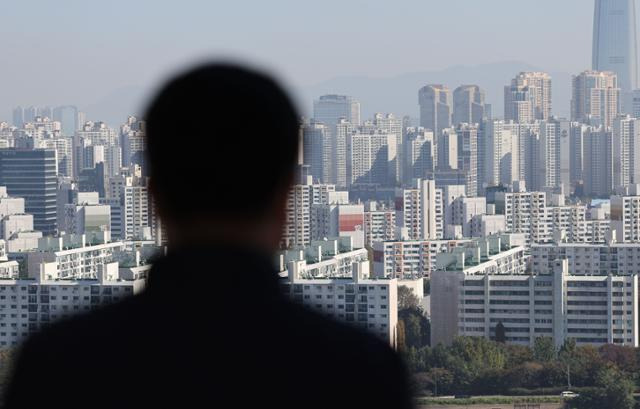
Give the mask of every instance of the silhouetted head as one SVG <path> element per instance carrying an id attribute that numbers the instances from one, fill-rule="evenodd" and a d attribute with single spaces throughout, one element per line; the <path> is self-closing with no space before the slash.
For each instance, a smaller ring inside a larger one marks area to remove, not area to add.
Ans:
<path id="1" fill-rule="evenodd" d="M 293 179 L 299 143 L 299 122 L 293 103 L 279 84 L 267 75 L 239 66 L 224 64 L 210 64 L 197 67 L 170 80 L 153 99 L 146 114 L 151 185 L 157 209 L 168 233 L 170 244 L 194 244 L 201 241 L 224 242 L 238 242 L 277 248 L 285 218 L 285 210 L 287 194 Z"/>

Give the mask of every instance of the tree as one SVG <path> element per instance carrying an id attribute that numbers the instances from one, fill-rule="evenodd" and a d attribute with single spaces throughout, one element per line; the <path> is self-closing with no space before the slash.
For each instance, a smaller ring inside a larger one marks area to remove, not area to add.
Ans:
<path id="1" fill-rule="evenodd" d="M 537 337 L 534 342 L 533 353 L 533 357 L 536 361 L 541 362 L 549 362 L 555 359 L 556 355 L 556 351 L 552 337 Z"/>
<path id="2" fill-rule="evenodd" d="M 606 344 L 601 346 L 598 350 L 599 355 L 604 361 L 612 363 L 622 371 L 628 373 L 636 373 L 638 370 L 638 361 L 636 355 L 636 349 L 632 347 L 622 346 L 611 344 Z"/>
<path id="3" fill-rule="evenodd" d="M 566 369 L 567 385 L 568 388 L 571 388 L 571 368 L 574 362 L 576 355 L 576 343 L 575 339 L 571 338 L 567 338 L 558 353 L 558 359 L 563 365 Z"/>
<path id="4" fill-rule="evenodd" d="M 596 376 L 596 387 L 581 392 L 579 397 L 572 399 L 569 403 L 572 408 L 579 409 L 613 408 L 620 409 L 633 409 L 635 405 L 634 392 L 634 383 L 613 365 L 609 365 L 599 370 Z"/>
<path id="5" fill-rule="evenodd" d="M 419 314 L 411 313 L 413 314 L 407 314 L 403 317 L 405 334 L 405 342 L 407 346 L 419 348 L 423 346 L 422 337 L 422 323 Z"/>
<path id="6" fill-rule="evenodd" d="M 495 341 L 499 343 L 504 344 L 506 341 L 506 331 L 504 326 L 500 320 L 497 325 L 495 329 Z"/>
<path id="7" fill-rule="evenodd" d="M 432 386 L 433 394 L 435 397 L 444 393 L 450 393 L 452 390 L 452 386 L 454 382 L 454 377 L 452 373 L 448 370 L 443 368 L 432 368 L 427 374 Z"/>
<path id="8" fill-rule="evenodd" d="M 418 309 L 420 305 L 420 301 L 410 288 L 403 286 L 398 286 L 397 292 L 398 302 L 398 310 L 413 309 Z"/>
<path id="9" fill-rule="evenodd" d="M 406 348 L 406 342 L 405 327 L 404 322 L 403 320 L 399 320 L 396 327 L 396 344 L 398 351 L 404 351 Z"/>
<path id="10" fill-rule="evenodd" d="M 418 308 L 406 308 L 398 311 L 398 322 L 402 321 L 403 323 L 405 339 L 404 340 L 407 347 L 421 348 L 430 344 L 430 322 L 421 308 L 417 307 Z"/>
<path id="11" fill-rule="evenodd" d="M 425 295 L 430 295 L 430 288 L 431 290 L 430 280 L 426 278 L 423 278 L 423 291 Z"/>
<path id="12" fill-rule="evenodd" d="M 510 368 L 516 367 L 524 364 L 530 362 L 534 361 L 533 353 L 532 349 L 527 346 L 521 345 L 505 345 L 504 349 L 507 356 L 507 361 L 506 366 Z"/>
<path id="13" fill-rule="evenodd" d="M 514 367 L 511 367 L 504 371 L 501 371 L 502 379 L 501 383 L 504 389 L 517 388 L 523 388 L 534 389 L 542 386 L 541 381 L 543 377 L 543 365 L 536 362 L 527 362 Z"/>

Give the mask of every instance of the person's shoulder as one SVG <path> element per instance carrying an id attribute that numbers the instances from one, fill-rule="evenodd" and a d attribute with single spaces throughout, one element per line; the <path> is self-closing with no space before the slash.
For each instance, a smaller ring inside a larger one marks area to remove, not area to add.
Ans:
<path id="1" fill-rule="evenodd" d="M 78 314 L 68 318 L 64 318 L 54 323 L 32 335 L 24 342 L 24 347 L 33 350 L 44 348 L 49 350 L 72 351 L 79 353 L 85 349 L 93 348 L 111 342 L 112 338 L 125 333 L 131 333 L 141 321 L 141 314 L 145 308 L 144 293 L 132 296 L 119 302 L 97 308 L 88 312 Z"/>
<path id="2" fill-rule="evenodd" d="M 303 338 L 313 339 L 316 345 L 322 344 L 325 349 L 337 349 L 341 354 L 348 356 L 352 359 L 363 359 L 369 362 L 378 360 L 383 361 L 396 360 L 396 355 L 389 343 L 369 332 L 349 324 L 340 322 L 324 316 L 313 310 L 304 306 L 291 302 L 289 308 L 295 328 L 294 333 Z"/>

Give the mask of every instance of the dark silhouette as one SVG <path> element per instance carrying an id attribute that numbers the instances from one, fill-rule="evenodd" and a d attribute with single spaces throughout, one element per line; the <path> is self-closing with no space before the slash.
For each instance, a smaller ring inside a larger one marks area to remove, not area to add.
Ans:
<path id="1" fill-rule="evenodd" d="M 299 123 L 293 105 L 277 83 L 262 74 L 230 65 L 205 65 L 173 79 L 156 96 L 147 113 L 148 153 L 152 190 L 170 242 L 168 255 L 154 263 L 146 291 L 127 300 L 57 324 L 32 337 L 24 344 L 6 398 L 6 408 L 64 407 L 69 408 L 160 407 L 183 408 L 241 407 L 254 408 L 407 408 L 412 406 L 403 367 L 389 345 L 352 327 L 334 322 L 291 302 L 281 294 L 273 262 L 285 220 L 285 204 L 298 153 Z"/>

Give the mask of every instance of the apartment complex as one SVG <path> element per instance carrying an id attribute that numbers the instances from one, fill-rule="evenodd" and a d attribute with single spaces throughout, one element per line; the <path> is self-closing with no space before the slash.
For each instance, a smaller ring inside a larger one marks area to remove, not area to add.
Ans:
<path id="1" fill-rule="evenodd" d="M 397 306 L 397 295 L 398 279 L 370 279 L 369 274 L 369 263 L 366 250 L 352 250 L 349 238 L 315 243 L 309 249 L 287 252 L 281 256 L 281 272 L 284 292 L 294 300 L 326 316 L 364 329 L 387 341 L 392 347 L 396 346 Z"/>

